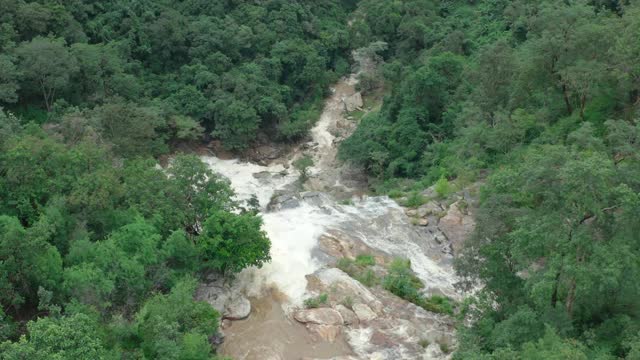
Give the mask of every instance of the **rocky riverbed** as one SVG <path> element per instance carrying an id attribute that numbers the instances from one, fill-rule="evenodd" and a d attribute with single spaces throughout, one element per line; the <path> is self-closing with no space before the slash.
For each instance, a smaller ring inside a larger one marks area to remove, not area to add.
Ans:
<path id="1" fill-rule="evenodd" d="M 443 295 L 455 300 L 463 299 L 453 286 L 457 279 L 452 268 L 452 258 L 474 226 L 471 212 L 473 197 L 464 192 L 445 200 L 437 200 L 430 188 L 424 194 L 430 201 L 417 208 L 407 210 L 388 197 L 369 197 L 365 195 L 367 180 L 361 170 L 336 161 L 338 144 L 355 130 L 356 123 L 346 117 L 346 112 L 362 108 L 362 98 L 355 90 L 356 81 L 354 75 L 336 85 L 317 124 L 311 132 L 312 139 L 283 153 L 271 154 L 259 164 L 213 156 L 202 157 L 213 170 L 229 178 L 240 201 L 255 195 L 260 202 L 265 229 L 272 242 L 272 262 L 259 269 L 245 269 L 231 285 L 213 277 L 199 287 L 196 297 L 208 302 L 222 313 L 224 341 L 220 349 L 223 354 L 238 359 L 445 359 L 456 344 L 453 318 L 430 312 L 390 293 L 378 285 L 368 287 L 338 268 L 337 263 L 344 258 L 354 260 L 360 254 L 375 258 L 370 270 L 377 276 L 384 276 L 388 264 L 396 257 L 410 259 L 413 273 L 425 283 L 424 295 Z M 302 156 L 310 156 L 314 161 L 308 180 L 302 183 L 291 164 Z M 324 298 L 317 308 L 305 308 L 304 300 L 320 296 Z"/>

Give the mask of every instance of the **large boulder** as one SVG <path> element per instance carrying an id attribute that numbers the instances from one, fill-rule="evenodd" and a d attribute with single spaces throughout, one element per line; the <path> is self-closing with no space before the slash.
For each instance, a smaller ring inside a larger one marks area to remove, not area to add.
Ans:
<path id="1" fill-rule="evenodd" d="M 365 322 L 373 320 L 377 318 L 377 314 L 371 310 L 371 308 L 365 304 L 359 303 L 357 303 L 353 305 L 353 310 L 358 318 L 360 322 Z"/>
<path id="2" fill-rule="evenodd" d="M 314 309 L 297 310 L 294 314 L 294 318 L 298 321 L 305 324 L 330 325 L 343 325 L 344 321 L 340 313 L 332 308 L 318 308 Z"/>
<path id="3" fill-rule="evenodd" d="M 314 287 L 320 292 L 330 292 L 330 300 L 335 300 L 338 302 L 345 298 L 349 298 L 356 302 L 368 305 L 374 312 L 379 313 L 382 311 L 382 303 L 372 293 L 369 289 L 356 280 L 352 278 L 347 274 L 341 270 L 336 268 L 330 268 L 326 269 L 321 269 L 312 275 L 307 277 L 309 281 L 309 286 Z"/>
<path id="4" fill-rule="evenodd" d="M 343 99 L 344 107 L 347 112 L 350 112 L 361 109 L 363 106 L 363 101 L 362 96 L 360 92 L 357 92 L 352 95 L 344 98 Z"/>
<path id="5" fill-rule="evenodd" d="M 281 191 L 276 191 L 273 195 L 271 200 L 267 206 L 268 211 L 276 211 L 286 209 L 291 209 L 296 208 L 300 206 L 300 201 L 296 193 L 292 193 Z"/>
<path id="6" fill-rule="evenodd" d="M 440 229 L 446 236 L 450 242 L 453 249 L 456 254 L 460 251 L 464 242 L 471 234 L 475 228 L 475 222 L 472 215 L 463 212 L 460 208 L 460 203 L 459 201 L 452 204 L 449 208 L 445 216 L 440 219 L 438 226 Z"/>
<path id="7" fill-rule="evenodd" d="M 358 316 L 351 310 L 341 304 L 339 304 L 335 306 L 335 310 L 337 310 L 341 315 L 343 319 L 345 325 L 357 325 L 359 322 Z"/>
<path id="8" fill-rule="evenodd" d="M 199 301 L 204 301 L 208 303 L 220 313 L 223 319 L 234 320 L 239 320 L 247 318 L 251 311 L 251 304 L 238 287 L 228 285 L 221 279 L 216 279 L 200 285 L 196 291 L 195 299 Z"/>

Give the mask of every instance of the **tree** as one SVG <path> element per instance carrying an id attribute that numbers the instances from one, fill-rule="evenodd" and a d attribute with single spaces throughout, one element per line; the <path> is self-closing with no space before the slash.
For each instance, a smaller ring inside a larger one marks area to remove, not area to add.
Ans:
<path id="1" fill-rule="evenodd" d="M 142 340 L 142 348 L 147 357 L 152 358 L 175 359 L 179 360 L 198 359 L 212 359 L 211 346 L 208 341 L 209 337 L 217 333 L 219 314 L 207 303 L 194 301 L 193 296 L 197 283 L 193 278 L 185 278 L 174 287 L 169 295 L 157 295 L 149 299 L 137 314 L 135 320 L 138 335 Z"/>
<path id="2" fill-rule="evenodd" d="M 214 270 L 226 275 L 236 273 L 249 266 L 261 267 L 264 263 L 270 261 L 270 242 L 265 232 L 260 229 L 262 222 L 261 218 L 251 213 L 235 214 L 222 211 L 216 211 L 204 222 L 202 234 L 196 240 L 196 246 L 202 262 L 201 265 L 204 270 Z"/>
<path id="3" fill-rule="evenodd" d="M 96 108 L 89 114 L 98 125 L 103 136 L 114 144 L 115 152 L 119 155 L 127 157 L 158 155 L 166 152 L 165 138 L 162 132 L 166 126 L 166 121 L 158 109 L 153 107 L 142 107 L 130 102 L 117 102 L 109 103 Z"/>
<path id="4" fill-rule="evenodd" d="M 516 322 L 514 308 L 526 303 L 549 324 L 558 329 L 596 327 L 602 319 L 599 315 L 609 311 L 609 317 L 632 313 L 640 290 L 636 285 L 624 280 L 630 274 L 640 273 L 640 269 L 634 244 L 637 240 L 637 224 L 625 220 L 636 215 L 640 209 L 640 202 L 636 192 L 629 187 L 628 180 L 634 176 L 618 170 L 611 158 L 597 150 L 603 148 L 588 127 L 569 136 L 571 147 L 552 145 L 530 148 L 519 163 L 502 169 L 491 176 L 478 217 L 478 226 L 475 235 L 465 246 L 465 250 L 458 263 L 458 271 L 469 279 L 481 280 L 485 285 L 485 290 L 499 305 L 485 311 L 500 323 L 491 332 L 514 333 L 501 330 L 509 321 Z M 532 325 L 522 325 L 531 329 Z"/>
<path id="5" fill-rule="evenodd" d="M 20 75 L 12 57 L 5 55 L 0 55 L 0 102 L 10 103 L 14 103 L 18 100 L 17 92 L 19 88 L 19 83 Z"/>
<path id="6" fill-rule="evenodd" d="M 18 58 L 19 68 L 23 75 L 26 83 L 21 87 L 26 91 L 33 93 L 40 93 L 45 104 L 47 111 L 51 111 L 54 102 L 57 96 L 69 87 L 71 77 L 78 71 L 77 62 L 62 39 L 37 37 L 30 41 L 22 43 L 16 48 L 15 52 Z"/>
<path id="7" fill-rule="evenodd" d="M 40 226 L 35 226 L 27 231 L 22 226 L 16 218 L 2 215 L 0 219 L 0 289 L 0 303 L 6 309 L 11 309 L 14 314 L 25 305 L 27 307 L 37 305 L 37 291 L 40 286 L 50 290 L 57 290 L 60 285 L 60 276 L 62 269 L 62 259 L 57 250 L 47 242 L 47 229 Z"/>
<path id="8" fill-rule="evenodd" d="M 5 342 L 0 345 L 1 358 L 8 360 L 31 359 L 37 360 L 56 359 L 81 359 L 81 360 L 114 358 L 105 347 L 100 335 L 99 323 L 87 315 L 81 314 L 76 314 L 59 318 L 48 317 L 29 322 L 27 327 L 28 336 L 23 335 L 17 342 Z"/>
<path id="9" fill-rule="evenodd" d="M 213 213 L 219 210 L 231 211 L 236 207 L 236 203 L 232 200 L 233 193 L 228 180 L 215 174 L 197 157 L 193 155 L 178 155 L 173 160 L 167 172 L 171 181 L 171 198 L 179 212 L 183 228 L 189 232 L 197 234 L 199 226 Z"/>

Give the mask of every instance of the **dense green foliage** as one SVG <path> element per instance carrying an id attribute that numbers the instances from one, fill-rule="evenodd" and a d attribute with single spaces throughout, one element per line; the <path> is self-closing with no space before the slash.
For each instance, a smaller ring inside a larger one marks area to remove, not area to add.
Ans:
<path id="1" fill-rule="evenodd" d="M 605 121 L 611 118 L 633 119 L 640 87 L 637 65 L 639 24 L 637 7 L 616 2 L 608 8 L 582 1 L 542 1 L 533 3 L 525 1 L 452 1 L 415 0 L 402 2 L 384 1 L 363 1 L 355 15 L 353 46 L 365 47 L 373 41 L 388 42 L 381 71 L 392 90 L 385 100 L 381 110 L 365 117 L 356 132 L 342 147 L 342 157 L 366 166 L 372 175 L 388 179 L 395 177 L 425 178 L 428 184 L 443 176 L 473 178 L 482 170 L 504 161 L 513 151 L 533 142 L 558 143 L 583 122 L 590 122 L 600 132 Z"/>
<path id="2" fill-rule="evenodd" d="M 32 124 L 21 128 L 12 115 L 2 112 L 3 119 L 8 119 L 1 138 L 0 167 L 0 302 L 3 310 L 0 314 L 0 358 L 5 359 L 88 359 L 134 357 L 177 359 L 208 359 L 215 355 L 208 339 L 217 332 L 218 315 L 210 305 L 193 301 L 196 282 L 192 277 L 212 272 L 229 275 L 251 265 L 259 266 L 269 259 L 270 242 L 261 228 L 261 219 L 252 211 L 246 211 L 232 199 L 233 193 L 227 181 L 215 175 L 196 156 L 176 155 L 166 170 L 156 166 L 155 160 L 121 158 L 118 145 L 96 135 L 91 126 L 41 128 Z M 145 151 L 131 148 L 132 154 L 145 155 Z M 75 114 L 63 121 L 78 120 Z"/>
<path id="3" fill-rule="evenodd" d="M 640 173 L 638 138 L 640 80 L 640 8 L 635 1 L 434 1 L 430 0 L 386 1 L 360 1 L 352 30 L 354 46 L 366 48 L 381 42 L 388 44 L 377 60 L 388 92 L 381 109 L 364 116 L 355 134 L 341 146 L 341 158 L 363 165 L 383 192 L 403 184 L 397 178 L 412 178 L 418 182 L 404 191 L 434 184 L 438 196 L 445 197 L 452 191 L 450 179 L 460 185 L 486 177 L 476 218 L 477 228 L 458 259 L 457 268 L 466 286 L 483 286 L 462 314 L 472 321 L 459 329 L 461 341 L 456 359 L 592 359 L 637 358 L 640 335 L 640 288 L 634 280 L 640 270 L 640 234 L 638 224 Z M 385 286 L 405 298 L 418 296 L 408 274 L 397 273 Z M 419 206 L 419 199 L 409 195 L 406 202 Z"/>
<path id="4" fill-rule="evenodd" d="M 634 280 L 640 273 L 640 179 L 640 5 L 634 0 L 426 0 L 232 1 L 190 0 L 178 1 L 0 0 L 0 359 L 209 359 L 216 356 L 208 338 L 216 334 L 219 316 L 210 306 L 192 300 L 198 277 L 213 272 L 225 277 L 269 260 L 269 242 L 254 208 L 247 209 L 235 202 L 228 182 L 210 172 L 196 156 L 177 155 L 164 170 L 156 166 L 158 157 L 188 141 L 216 138 L 231 150 L 243 150 L 261 137 L 282 141 L 300 140 L 317 117 L 329 84 L 350 71 L 351 61 L 376 65 L 361 73 L 359 86 L 365 95 L 385 90 L 383 106 L 361 117 L 356 132 L 340 146 L 340 158 L 364 166 L 377 189 L 405 199 L 404 205 L 418 207 L 426 201 L 419 190 L 432 184 L 441 199 L 474 180 L 484 181 L 475 234 L 466 243 L 456 263 L 464 287 L 481 286 L 459 315 L 469 320 L 460 326 L 456 359 L 640 359 L 640 288 Z M 395 261 L 381 280 L 374 271 L 375 258 L 363 256 L 336 264 L 367 286 L 380 286 L 433 312 L 454 312 L 445 298 L 426 298 L 406 262 Z M 306 156 L 294 164 L 305 176 L 312 163 Z M 312 307 L 323 304 L 320 298 L 309 300 Z"/>
<path id="5" fill-rule="evenodd" d="M 148 147 L 143 143 L 131 143 L 139 137 L 147 138 L 156 131 L 180 140 L 182 129 L 198 127 L 198 123 L 230 149 L 244 149 L 255 139 L 260 130 L 283 140 L 302 137 L 311 124 L 329 84 L 349 71 L 349 38 L 346 26 L 350 2 L 337 0 L 316 2 L 270 0 L 266 2 L 193 0 L 176 2 L 162 0 L 135 2 L 108 1 L 97 3 L 85 0 L 56 2 L 21 0 L 2 0 L 0 7 L 0 104 L 39 121 L 53 118 L 51 112 L 68 112 L 75 106 L 94 110 L 104 132 L 123 153 L 131 154 L 130 146 L 143 148 L 147 152 L 162 151 L 162 147 Z"/>

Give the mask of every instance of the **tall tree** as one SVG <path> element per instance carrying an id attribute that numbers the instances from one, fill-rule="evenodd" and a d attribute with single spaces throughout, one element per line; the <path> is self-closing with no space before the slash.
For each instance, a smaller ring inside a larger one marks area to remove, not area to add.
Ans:
<path id="1" fill-rule="evenodd" d="M 17 47 L 15 51 L 19 61 L 19 68 L 23 74 L 25 83 L 22 87 L 24 91 L 35 93 L 40 93 L 46 107 L 47 111 L 51 111 L 53 105 L 58 95 L 69 87 L 72 76 L 78 71 L 78 67 L 76 59 L 72 55 L 63 39 L 36 37 L 30 41 L 22 43 Z"/>

